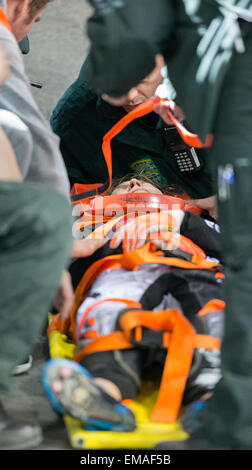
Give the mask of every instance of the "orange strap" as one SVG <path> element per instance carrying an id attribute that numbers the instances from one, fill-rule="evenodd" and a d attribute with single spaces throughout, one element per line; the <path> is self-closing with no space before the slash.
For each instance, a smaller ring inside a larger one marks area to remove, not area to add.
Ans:
<path id="1" fill-rule="evenodd" d="M 0 10 L 0 23 L 10 31 L 12 30 L 12 29 L 9 23 L 7 15 L 5 13 L 1 7 Z"/>
<path id="2" fill-rule="evenodd" d="M 99 352 L 128 349 L 135 347 L 129 339 L 130 338 L 126 338 L 125 332 L 120 331 L 117 331 L 105 336 L 97 338 L 96 340 L 90 343 L 84 348 L 75 356 L 74 360 L 78 362 L 85 356 Z M 196 334 L 194 348 L 203 348 L 209 350 L 219 350 L 221 346 L 221 340 L 212 336 L 208 335 L 204 335 Z M 136 320 L 135 331 L 135 341 L 141 341 L 142 337 L 142 326 Z M 171 333 L 165 331 L 163 337 L 163 344 L 167 349 L 170 345 L 171 337 Z M 131 311 L 130 314 L 135 314 L 135 312 Z M 153 326 L 153 321 L 152 324 L 152 329 L 154 329 Z"/>
<path id="3" fill-rule="evenodd" d="M 167 264 L 167 265 L 187 269 L 204 269 L 212 270 L 217 268 L 220 264 L 203 259 L 199 256 L 195 255 L 192 256 L 192 260 L 190 262 L 174 257 L 164 257 L 162 251 L 156 251 L 156 248 L 154 244 L 149 242 L 142 247 L 136 250 L 132 250 L 121 255 L 120 264 L 125 268 L 131 270 L 136 270 L 140 265 L 148 263 Z"/>
<path id="4" fill-rule="evenodd" d="M 171 110 L 169 102 L 166 100 L 157 97 L 154 99 L 150 99 L 146 101 L 142 104 L 126 115 L 114 125 L 110 131 L 106 133 L 103 139 L 103 144 L 102 148 L 108 168 L 109 172 L 109 176 L 112 176 L 112 165 L 111 140 L 123 130 L 127 126 L 136 119 L 152 112 L 155 106 L 160 104 L 167 107 L 167 113 L 169 117 L 177 129 L 179 133 L 183 139 L 189 147 L 194 147 L 201 148 L 210 146 L 212 143 L 212 136 L 208 136 L 205 142 L 206 143 L 202 143 L 197 135 L 190 132 L 176 119 Z"/>
<path id="5" fill-rule="evenodd" d="M 120 325 L 126 337 L 129 342 L 131 341 L 131 331 L 143 326 L 150 329 L 159 330 L 164 330 L 169 331 L 162 327 L 161 320 L 161 315 L 166 315 L 172 310 L 158 311 L 160 312 L 154 311 L 132 310 L 125 313 L 120 319 Z M 219 349 L 221 345 L 221 341 L 218 339 L 209 335 L 205 335 L 195 334 L 195 340 L 194 347 L 199 348 L 203 348 L 212 350 Z M 165 346 L 167 347 L 170 345 L 171 337 L 166 335 L 165 339 L 166 343 Z"/>
<path id="6" fill-rule="evenodd" d="M 197 335 L 193 327 L 187 319 L 176 309 L 156 312 L 139 310 L 132 310 L 124 314 L 120 319 L 120 325 L 123 331 L 117 331 L 94 341 L 89 344 L 74 357 L 78 363 L 83 357 L 94 353 L 114 350 L 129 349 L 133 348 L 131 340 L 131 334 L 134 328 L 138 336 L 138 327 L 146 327 L 155 330 L 161 330 L 165 331 L 165 346 L 169 348 L 164 367 L 158 398 L 151 416 L 152 421 L 157 422 L 174 422 L 177 418 L 181 404 L 188 375 L 190 370 L 194 349 L 196 347 L 214 350 L 220 348 L 220 340 L 210 336 L 204 335 Z"/>
<path id="7" fill-rule="evenodd" d="M 213 136 L 214 135 L 210 134 L 206 137 L 205 143 L 202 143 L 197 134 L 194 134 L 188 131 L 175 117 L 171 110 L 170 105 L 168 101 L 160 98 L 156 98 L 153 102 L 153 109 L 155 104 L 161 104 L 167 107 L 167 114 L 177 129 L 182 138 L 187 145 L 191 147 L 202 148 L 211 146 L 213 142 Z"/>
<path id="8" fill-rule="evenodd" d="M 102 272 L 107 269 L 118 269 L 122 267 L 119 262 L 121 255 L 113 255 L 99 260 L 91 265 L 82 278 L 75 292 L 74 299 L 74 303 L 70 313 L 71 323 L 74 332 L 76 332 L 76 314 L 79 307 L 83 301 L 89 289 L 94 281 L 98 276 Z"/>
<path id="9" fill-rule="evenodd" d="M 100 338 L 96 338 L 81 351 L 76 354 L 74 360 L 80 362 L 83 357 L 94 353 L 114 350 L 131 349 L 134 347 L 131 340 L 131 334 L 134 329 L 136 341 L 141 341 L 141 333 L 139 336 L 139 330 L 143 327 L 164 331 L 163 339 L 163 343 L 168 350 L 163 371 L 159 394 L 153 411 L 150 419 L 155 422 L 162 422 L 171 423 L 176 421 L 181 405 L 186 383 L 191 366 L 194 350 L 194 348 L 203 348 L 211 350 L 220 349 L 221 343 L 219 339 L 206 335 L 197 335 L 194 328 L 186 318 L 176 309 L 161 311 L 144 311 L 139 309 L 126 312 L 119 320 L 122 331 L 117 331 Z M 134 301 L 129 304 L 127 300 L 128 306 L 134 305 Z M 141 306 L 136 301 L 135 306 Z M 57 321 L 56 319 L 53 330 L 55 328 Z"/>
<path id="10" fill-rule="evenodd" d="M 225 307 L 225 302 L 219 299 L 214 299 L 210 301 L 198 312 L 199 317 L 205 315 L 209 313 L 220 311 L 224 311 Z"/>
<path id="11" fill-rule="evenodd" d="M 175 257 L 164 257 L 162 251 L 156 251 L 156 246 L 152 243 L 147 243 L 141 248 L 122 254 L 109 256 L 97 261 L 91 265 L 82 278 L 75 292 L 74 300 L 74 304 L 71 311 L 71 323 L 75 332 L 76 326 L 76 314 L 78 309 L 85 297 L 89 289 L 99 274 L 108 269 L 120 269 L 123 267 L 130 270 L 137 270 L 140 265 L 148 263 L 161 264 L 187 269 L 199 269 L 214 270 L 218 268 L 219 264 L 208 261 L 203 259 L 199 256 L 193 254 L 191 262 L 186 261 Z"/>
<path id="12" fill-rule="evenodd" d="M 134 347 L 131 342 L 127 340 L 123 332 L 117 331 L 106 336 L 98 338 L 98 339 L 89 343 L 84 349 L 77 353 L 74 359 L 76 362 L 80 362 L 82 358 L 90 354 L 98 352 L 110 351 L 113 350 L 130 349 Z"/>
<path id="13" fill-rule="evenodd" d="M 169 102 L 163 99 L 156 97 L 154 100 L 150 99 L 141 104 L 131 112 L 127 114 L 113 126 L 111 130 L 107 132 L 103 138 L 102 149 L 108 171 L 108 181 L 104 184 L 100 183 L 93 185 L 86 185 L 82 187 L 82 192 L 76 195 L 75 188 L 71 194 L 73 204 L 83 199 L 87 199 L 99 194 L 102 195 L 107 193 L 111 186 L 112 180 L 112 159 L 111 140 L 115 137 L 127 126 L 136 119 L 152 112 L 156 104 L 161 104 L 167 107 L 167 114 L 177 129 L 179 133 L 188 146 L 200 148 L 212 146 L 213 136 L 211 135 L 207 136 L 205 143 L 202 143 L 197 135 L 190 132 L 176 119 L 171 110 Z"/>
<path id="14" fill-rule="evenodd" d="M 93 303 L 85 312 L 78 326 L 78 334 L 74 336 L 76 336 L 79 338 L 84 324 L 86 321 L 88 316 L 93 309 L 100 305 L 105 303 L 106 302 L 119 302 L 123 303 L 129 308 L 141 308 L 141 304 L 135 300 L 122 298 L 105 298 L 107 299 L 102 299 L 98 301 Z"/>

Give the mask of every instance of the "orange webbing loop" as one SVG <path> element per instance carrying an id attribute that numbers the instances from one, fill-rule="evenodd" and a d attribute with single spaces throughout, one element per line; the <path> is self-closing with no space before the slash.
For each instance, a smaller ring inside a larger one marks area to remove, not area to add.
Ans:
<path id="1" fill-rule="evenodd" d="M 112 157 L 111 144 L 111 140 L 116 136 L 130 123 L 134 120 L 149 113 L 153 111 L 154 103 L 152 100 L 148 100 L 139 106 L 134 110 L 126 115 L 114 125 L 110 131 L 106 133 L 103 139 L 102 148 L 105 160 L 107 165 L 109 177 L 109 185 L 107 189 L 108 190 L 110 189 L 112 180 Z"/>
<path id="2" fill-rule="evenodd" d="M 116 331 L 104 337 L 99 338 L 85 346 L 74 358 L 78 362 L 85 356 L 99 352 L 116 350 L 131 349 L 136 346 L 132 342 L 131 337 L 132 331 L 135 330 L 135 341 L 141 341 L 142 337 L 142 327 L 164 331 L 163 339 L 163 344 L 168 350 L 163 372 L 158 398 L 151 416 L 151 420 L 155 422 L 163 422 L 170 423 L 176 420 L 180 409 L 186 383 L 190 369 L 193 356 L 194 348 L 203 348 L 211 350 L 220 349 L 221 341 L 217 338 L 206 335 L 197 335 L 193 327 L 183 314 L 176 309 L 161 311 L 145 311 L 140 310 L 132 310 L 122 315 L 119 320 L 122 331 Z"/>
<path id="3" fill-rule="evenodd" d="M 83 301 L 89 289 L 93 283 L 100 273 L 107 269 L 117 269 L 121 268 L 120 259 L 121 255 L 112 255 L 97 261 L 91 265 L 85 273 L 77 287 L 75 291 L 74 300 L 74 304 L 70 313 L 71 323 L 75 336 L 76 326 L 76 315 L 79 307 Z"/>
<path id="4" fill-rule="evenodd" d="M 155 330 L 161 330 L 172 331 L 169 347 L 169 353 L 167 354 L 162 376 L 159 394 L 153 411 L 150 419 L 155 422 L 164 422 L 169 423 L 174 422 L 177 418 L 181 404 L 187 379 L 191 366 L 194 350 L 196 333 L 194 328 L 184 316 L 176 309 L 158 312 L 138 311 L 134 312 L 140 324 Z M 129 315 L 122 316 L 120 322 L 127 338 L 131 331 Z"/>
<path id="5" fill-rule="evenodd" d="M 191 147 L 201 148 L 205 147 L 209 147 L 212 145 L 213 141 L 213 135 L 209 134 L 206 138 L 205 143 L 202 143 L 197 134 L 192 133 L 189 131 L 179 122 L 171 111 L 170 105 L 168 101 L 157 97 L 154 101 L 154 105 L 159 104 L 157 105 L 161 104 L 166 107 L 167 107 L 167 114 L 177 129 L 182 138 L 187 145 Z"/>
<path id="6" fill-rule="evenodd" d="M 116 331 L 108 335 L 101 337 L 84 347 L 82 351 L 79 352 L 75 358 L 76 362 L 85 356 L 93 353 L 113 350 L 118 349 L 125 349 L 134 347 L 131 341 L 131 331 L 135 329 L 135 333 L 134 337 L 135 341 L 142 341 L 142 326 L 146 326 L 155 329 L 153 319 L 152 319 L 147 323 L 143 325 L 143 315 L 139 315 L 139 311 L 132 310 L 124 314 L 121 318 L 124 318 L 122 323 L 120 319 L 120 324 L 124 331 Z M 210 335 L 196 334 L 194 348 L 203 348 L 209 350 L 219 350 L 221 346 L 221 340 Z M 165 330 L 163 337 L 163 345 L 168 349 L 171 339 L 171 333 Z M 156 315 L 156 311 L 149 312 Z"/>
<path id="7" fill-rule="evenodd" d="M 132 111 L 124 116 L 121 120 L 117 122 L 109 132 L 104 136 L 103 141 L 103 151 L 109 170 L 109 174 L 113 175 L 112 174 L 111 159 L 112 157 L 111 152 L 110 141 L 117 135 L 129 124 L 136 119 L 152 112 L 155 105 L 161 104 L 167 107 L 167 113 L 169 117 L 177 129 L 184 141 L 191 147 L 203 148 L 212 145 L 213 136 L 207 136 L 205 143 L 202 143 L 198 136 L 198 135 L 192 133 L 185 128 L 176 118 L 173 114 L 171 110 L 169 102 L 166 100 L 157 97 L 154 99 L 150 99 L 146 101 L 140 105 Z"/>
<path id="8" fill-rule="evenodd" d="M 125 313 L 121 316 L 119 321 L 122 329 L 128 341 L 132 340 L 131 339 L 131 332 L 135 329 L 135 341 L 141 341 L 142 338 L 138 330 L 139 327 L 145 327 L 156 330 L 162 330 L 159 317 L 156 315 L 158 314 L 162 315 L 164 312 L 165 316 L 171 310 L 159 311 L 150 311 L 136 310 L 132 310 Z M 202 348 L 212 350 L 220 349 L 221 344 L 221 340 L 212 336 L 204 334 L 196 334 L 195 339 L 194 348 Z M 171 334 L 165 329 L 163 340 L 163 345 L 167 348 L 170 346 Z M 136 339 L 138 335 L 140 339 Z"/>
<path id="9" fill-rule="evenodd" d="M 12 31 L 12 29 L 9 23 L 7 15 L 5 13 L 1 7 L 0 10 L 0 23 L 10 31 Z"/>
<path id="10" fill-rule="evenodd" d="M 74 359 L 76 362 L 80 362 L 85 356 L 99 352 L 127 349 L 131 349 L 135 346 L 127 340 L 123 332 L 120 331 L 116 331 L 106 336 L 101 337 L 96 340 L 91 342 L 86 346 L 81 351 L 77 353 Z"/>
<path id="11" fill-rule="evenodd" d="M 90 198 L 98 194 L 103 195 L 110 189 L 112 181 L 112 159 L 111 140 L 115 137 L 127 126 L 136 119 L 152 112 L 156 104 L 161 104 L 167 107 L 167 114 L 177 129 L 179 133 L 188 146 L 201 148 L 211 146 L 213 141 L 213 136 L 211 135 L 207 136 L 205 143 L 202 143 L 197 135 L 190 132 L 177 120 L 171 111 L 169 102 L 163 99 L 156 97 L 154 100 L 150 99 L 141 104 L 131 112 L 127 114 L 113 126 L 111 130 L 107 132 L 103 138 L 102 149 L 108 171 L 108 184 L 97 183 L 94 185 L 82 185 L 78 187 L 83 191 L 79 194 L 75 192 L 75 188 L 72 189 L 71 194 L 73 203 L 77 203 L 81 200 Z"/>
<path id="12" fill-rule="evenodd" d="M 74 300 L 74 304 L 71 311 L 71 322 L 74 333 L 76 325 L 75 318 L 78 309 L 85 297 L 89 289 L 99 274 L 108 269 L 119 269 L 124 268 L 130 270 L 137 270 L 140 265 L 148 263 L 159 264 L 164 264 L 181 268 L 190 269 L 205 269 L 212 270 L 216 269 L 219 265 L 218 263 L 214 263 L 203 259 L 199 256 L 195 255 L 192 256 L 192 261 L 190 262 L 178 258 L 168 257 L 164 257 L 162 251 L 156 251 L 156 246 L 152 243 L 148 243 L 136 250 L 132 250 L 121 255 L 122 254 L 108 256 L 92 264 L 85 273 L 80 282 L 75 292 Z"/>
<path id="13" fill-rule="evenodd" d="M 219 263 L 215 263 L 201 258 L 201 257 L 193 254 L 191 262 L 174 257 L 164 257 L 162 251 L 156 251 L 156 247 L 153 243 L 149 242 L 140 248 L 124 253 L 121 257 L 119 263 L 125 268 L 131 270 L 136 270 L 142 264 L 150 263 L 165 264 L 176 267 L 187 269 L 206 269 L 211 270 L 216 269 L 219 265 Z"/>
<path id="14" fill-rule="evenodd" d="M 195 330 L 188 320 L 176 309 L 162 311 L 141 311 L 141 310 L 126 312 L 120 319 L 120 324 L 129 342 L 131 338 L 131 332 L 139 326 L 143 326 L 155 330 L 163 330 L 173 332 L 170 335 L 165 337 L 166 344 L 169 348 L 164 367 L 162 377 L 158 398 L 151 416 L 151 420 L 155 422 L 165 422 L 169 423 L 174 422 L 177 418 L 182 401 L 183 395 L 193 356 L 194 348 L 216 349 L 220 349 L 221 343 L 219 339 L 205 335 L 196 335 Z"/>
<path id="15" fill-rule="evenodd" d="M 158 312 L 137 310 L 128 312 L 120 318 L 120 322 L 123 332 L 115 332 L 92 342 L 76 355 L 75 360 L 79 361 L 87 355 L 103 351 L 108 351 L 116 349 L 129 349 L 133 347 L 131 340 L 131 332 L 134 327 L 138 325 L 144 326 L 156 330 L 164 330 L 173 332 L 169 338 L 169 352 L 166 358 L 158 398 L 151 416 L 151 420 L 155 422 L 163 422 L 170 423 L 176 420 L 180 408 L 187 379 L 190 369 L 194 351 L 196 334 L 194 328 L 184 316 L 177 310 L 171 310 Z"/>
<path id="16" fill-rule="evenodd" d="M 101 299 L 96 302 L 93 303 L 85 312 L 85 313 L 82 318 L 80 324 L 79 322 L 78 329 L 79 331 L 77 336 L 79 337 L 84 324 L 85 323 L 88 316 L 94 308 L 106 302 L 119 302 L 123 303 L 129 308 L 141 308 L 141 304 L 138 302 L 132 299 L 120 298 L 104 298 L 106 299 Z"/>

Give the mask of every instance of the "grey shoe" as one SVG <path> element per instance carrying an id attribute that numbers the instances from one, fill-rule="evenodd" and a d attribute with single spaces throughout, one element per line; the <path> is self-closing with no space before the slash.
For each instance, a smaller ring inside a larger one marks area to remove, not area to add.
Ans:
<path id="1" fill-rule="evenodd" d="M 20 375 L 27 372 L 27 371 L 31 369 L 33 361 L 33 359 L 31 355 L 29 355 L 22 363 L 15 367 L 14 372 L 13 370 L 13 375 Z"/>
<path id="2" fill-rule="evenodd" d="M 39 425 L 21 421 L 19 421 L 9 416 L 5 411 L 0 402 L 0 450 L 20 450 L 29 449 L 33 448 L 37 446 L 42 442 L 43 438 L 42 431 Z"/>
<path id="3" fill-rule="evenodd" d="M 42 373 L 42 379 L 44 387 L 48 397 L 52 404 L 60 413 L 72 416 L 82 421 L 85 425 L 85 429 L 114 431 L 119 432 L 129 432 L 134 430 L 136 426 L 134 413 L 128 408 L 115 400 L 102 389 L 95 384 L 91 375 L 86 369 L 76 362 L 64 359 L 55 359 L 47 362 L 44 367 Z"/>

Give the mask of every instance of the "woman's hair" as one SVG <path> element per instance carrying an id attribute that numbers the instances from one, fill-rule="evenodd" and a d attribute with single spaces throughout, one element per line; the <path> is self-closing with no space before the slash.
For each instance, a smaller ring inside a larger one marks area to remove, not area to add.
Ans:
<path id="1" fill-rule="evenodd" d="M 120 178 L 114 178 L 112 181 L 111 187 L 107 193 L 107 195 L 111 195 L 114 190 L 121 184 L 126 181 L 130 181 L 133 177 L 134 178 L 140 181 L 144 181 L 149 183 L 156 187 L 158 189 L 165 195 L 177 196 L 178 195 L 184 194 L 185 192 L 182 188 L 176 185 L 162 185 L 153 181 L 153 180 L 143 175 L 133 173 L 135 174 L 128 174 Z"/>

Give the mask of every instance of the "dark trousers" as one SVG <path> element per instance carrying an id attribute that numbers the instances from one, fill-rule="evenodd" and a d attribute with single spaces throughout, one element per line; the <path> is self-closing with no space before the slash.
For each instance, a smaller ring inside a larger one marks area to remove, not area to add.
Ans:
<path id="1" fill-rule="evenodd" d="M 70 255 L 72 243 L 71 228 L 71 210 L 68 202 L 64 197 L 45 186 L 25 183 L 14 183 L 0 182 L 0 325 L 0 391 L 8 390 L 10 385 L 10 377 L 15 366 L 22 361 L 31 350 L 34 345 L 42 327 L 46 320 L 46 316 L 57 292 L 62 272 Z"/>
<path id="2" fill-rule="evenodd" d="M 212 440 L 238 448 L 252 449 L 252 410 L 251 406 L 252 388 L 252 209 L 251 205 L 252 197 L 252 30 L 245 43 L 246 47 L 246 54 L 235 54 L 230 71 L 226 79 L 218 111 L 215 129 L 215 142 L 209 154 L 214 170 L 218 172 L 219 186 L 219 218 L 222 234 L 222 250 L 226 273 L 226 279 L 224 286 L 227 305 L 226 312 L 226 321 L 222 353 L 223 378 L 217 387 L 207 413 L 207 434 Z"/>

